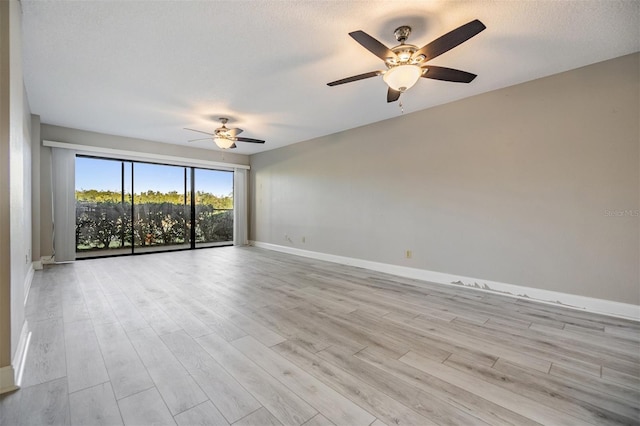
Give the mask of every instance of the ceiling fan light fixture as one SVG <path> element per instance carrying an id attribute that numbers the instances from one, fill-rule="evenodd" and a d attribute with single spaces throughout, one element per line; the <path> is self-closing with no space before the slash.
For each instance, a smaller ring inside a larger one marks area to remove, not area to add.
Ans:
<path id="1" fill-rule="evenodd" d="M 233 146 L 234 142 L 232 139 L 228 139 L 223 137 L 214 137 L 214 141 L 217 146 L 222 149 L 227 149 Z"/>
<path id="2" fill-rule="evenodd" d="M 390 68 L 383 76 L 383 79 L 390 88 L 397 91 L 404 92 L 413 86 L 421 76 L 423 71 L 418 65 L 406 64 Z"/>
<path id="3" fill-rule="evenodd" d="M 399 52 L 398 57 L 401 63 L 405 63 L 408 62 L 411 57 L 411 52 L 409 51 L 404 51 L 400 53 Z"/>

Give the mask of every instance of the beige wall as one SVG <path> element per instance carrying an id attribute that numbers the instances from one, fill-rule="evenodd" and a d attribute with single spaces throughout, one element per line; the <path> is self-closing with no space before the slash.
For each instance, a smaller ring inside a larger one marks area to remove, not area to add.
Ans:
<path id="1" fill-rule="evenodd" d="M 0 86 L 2 93 L 0 106 L 0 169 L 2 174 L 0 180 L 0 368 L 9 366 L 16 351 L 24 320 L 24 300 L 29 283 L 31 243 L 31 118 L 23 84 L 21 46 L 21 16 L 20 3 L 16 0 L 0 3 L 0 46 Z"/>
<path id="2" fill-rule="evenodd" d="M 250 239 L 331 254 L 640 305 L 640 229 L 638 213 L 640 196 L 639 109 L 639 54 L 635 54 L 309 141 L 251 156 L 251 200 Z M 404 258 L 406 249 L 414 252 L 411 259 Z"/>
<path id="3" fill-rule="evenodd" d="M 144 157 L 144 153 L 150 153 L 224 163 L 249 165 L 249 157 L 245 155 L 182 146 L 92 132 L 45 124 L 41 124 L 40 129 L 40 140 L 45 140 L 97 147 L 138 152 Z M 33 190 L 39 192 L 39 206 L 40 224 L 39 248 L 41 257 L 50 257 L 53 253 L 52 195 L 51 190 L 51 148 L 41 145 L 36 166 L 40 172 L 39 187 Z"/>

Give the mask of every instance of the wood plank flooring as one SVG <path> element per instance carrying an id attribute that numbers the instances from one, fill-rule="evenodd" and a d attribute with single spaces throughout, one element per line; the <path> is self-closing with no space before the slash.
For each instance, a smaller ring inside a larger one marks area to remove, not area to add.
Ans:
<path id="1" fill-rule="evenodd" d="M 224 247 L 212 249 L 81 261 L 71 264 L 50 266 L 35 274 L 26 310 L 32 336 L 21 390 L 0 397 L 0 425 L 163 425 L 373 425 L 589 425 L 640 424 L 640 323 L 455 287 L 444 286 L 253 248 Z"/>

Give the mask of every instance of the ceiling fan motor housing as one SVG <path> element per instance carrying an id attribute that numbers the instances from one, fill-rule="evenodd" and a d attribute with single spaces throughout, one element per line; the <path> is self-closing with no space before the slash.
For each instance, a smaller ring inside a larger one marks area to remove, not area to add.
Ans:
<path id="1" fill-rule="evenodd" d="M 408 64 L 417 65 L 425 59 L 424 55 L 417 55 L 415 58 L 414 55 L 419 49 L 417 46 L 409 44 L 402 44 L 389 49 L 396 54 L 396 57 L 387 58 L 385 62 L 388 67 L 391 66 L 404 65 Z"/>
<path id="2" fill-rule="evenodd" d="M 414 54 L 420 49 L 416 46 L 411 44 L 405 44 L 411 32 L 411 27 L 407 26 L 402 26 L 397 28 L 394 33 L 396 40 L 401 44 L 390 49 L 396 56 L 387 58 L 384 63 L 390 68 L 401 65 L 419 65 L 425 58 L 424 54 L 416 55 Z"/>

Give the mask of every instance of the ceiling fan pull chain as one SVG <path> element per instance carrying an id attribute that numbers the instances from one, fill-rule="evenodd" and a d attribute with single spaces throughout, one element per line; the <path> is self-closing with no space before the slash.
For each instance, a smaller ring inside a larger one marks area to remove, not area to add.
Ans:
<path id="1" fill-rule="evenodd" d="M 401 111 L 401 114 L 404 114 L 404 110 L 403 105 L 401 100 L 398 105 Z"/>

